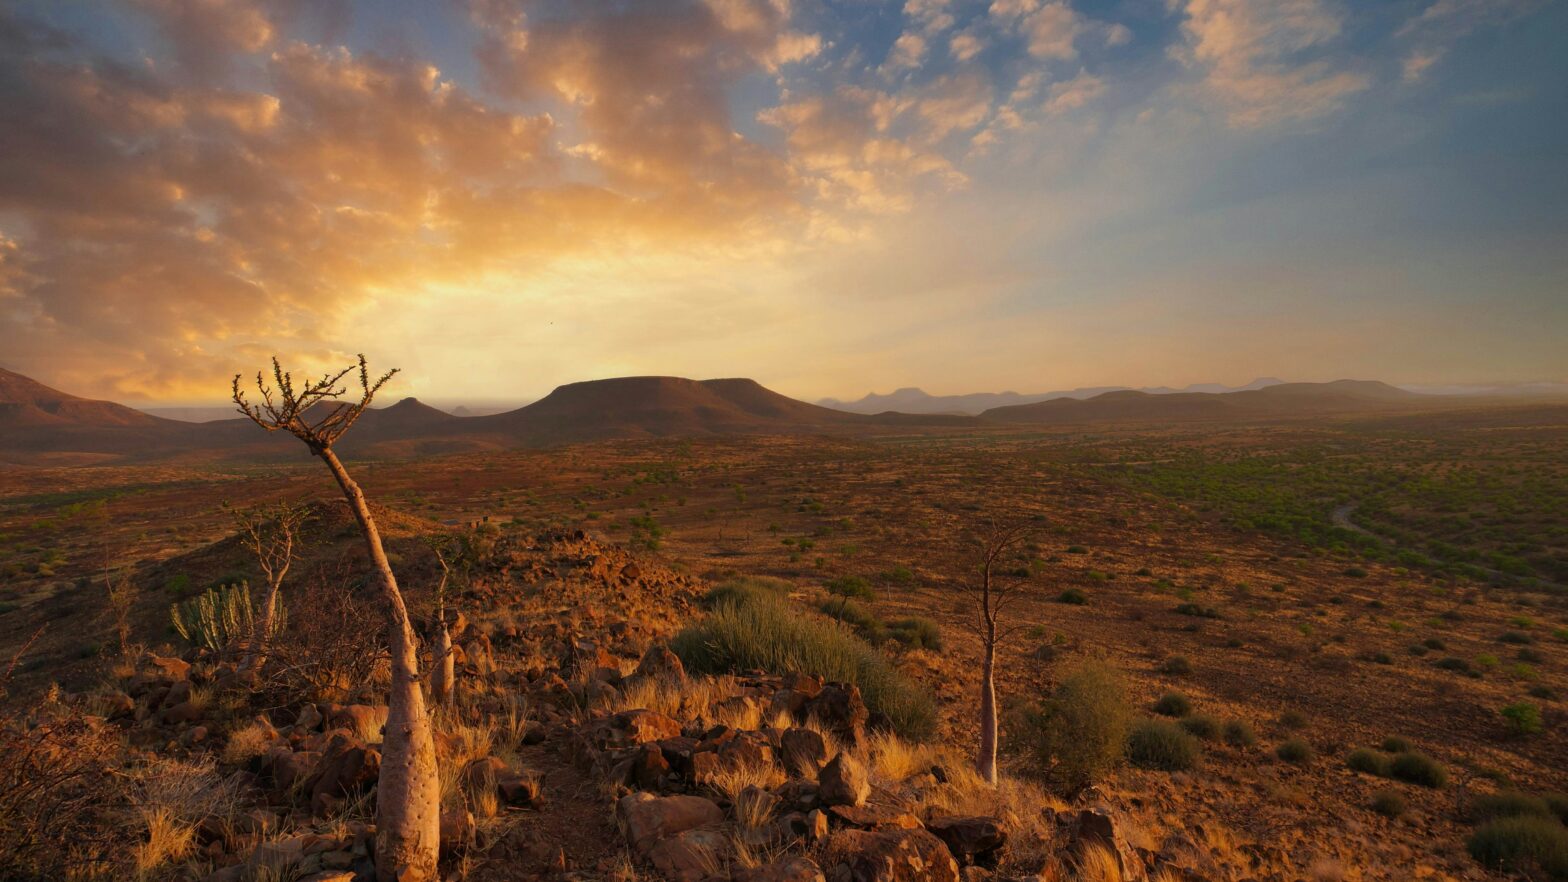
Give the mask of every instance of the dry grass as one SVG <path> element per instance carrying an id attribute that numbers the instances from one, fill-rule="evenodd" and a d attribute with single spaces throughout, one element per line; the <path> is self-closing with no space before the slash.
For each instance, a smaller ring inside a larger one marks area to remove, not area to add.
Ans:
<path id="1" fill-rule="evenodd" d="M 743 831 L 754 831 L 766 825 L 773 817 L 776 800 L 767 791 L 757 790 L 743 790 L 734 797 L 732 809 L 736 825 Z"/>
<path id="2" fill-rule="evenodd" d="M 939 752 L 934 746 L 915 744 L 907 741 L 890 732 L 877 732 L 865 738 L 854 752 L 872 774 L 874 783 L 884 787 L 899 783 L 920 772 L 927 771 L 939 762 Z"/>
<path id="3" fill-rule="evenodd" d="M 240 765 L 267 753 L 273 742 L 274 733 L 271 727 L 259 722 L 252 723 L 231 733 L 221 753 L 222 762 L 229 765 Z"/>
<path id="4" fill-rule="evenodd" d="M 747 731 L 760 729 L 763 724 L 763 712 L 759 704 L 754 700 L 744 699 L 736 701 L 729 701 L 713 708 L 710 713 L 714 724 Z"/>
<path id="5" fill-rule="evenodd" d="M 147 879 L 165 865 L 183 860 L 194 850 L 195 838 L 195 828 L 193 824 L 179 817 L 173 809 L 163 806 L 153 806 L 138 811 L 139 820 L 145 829 L 145 840 L 137 845 L 132 856 L 133 866 L 138 879 Z"/>
<path id="6" fill-rule="evenodd" d="M 783 773 L 772 763 L 759 763 L 735 764 L 715 772 L 706 783 L 710 788 L 733 801 L 737 800 L 742 791 L 751 786 L 767 789 L 777 786 L 783 781 Z"/>
<path id="7" fill-rule="evenodd" d="M 353 734 L 367 744 L 379 744 L 382 740 L 382 731 L 387 721 L 389 709 L 385 706 L 375 706 L 376 713 L 368 715 L 355 717 L 354 725 L 352 729 Z"/>

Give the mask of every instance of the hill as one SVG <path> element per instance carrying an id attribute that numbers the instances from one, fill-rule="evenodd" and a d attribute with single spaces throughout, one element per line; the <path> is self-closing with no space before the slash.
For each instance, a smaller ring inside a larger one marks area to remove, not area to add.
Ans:
<path id="1" fill-rule="evenodd" d="M 51 388 L 20 374 L 0 368 L 0 432 L 15 428 L 45 426 L 66 427 L 152 427 L 171 422 L 112 402 L 86 399 Z"/>
<path id="2" fill-rule="evenodd" d="M 1222 393 L 1195 392 L 1156 394 L 1132 390 L 1109 392 L 1084 400 L 1060 399 L 1019 406 L 995 408 L 981 414 L 981 421 L 996 423 L 1060 424 L 1114 421 L 1144 421 L 1151 422 L 1236 419 L 1285 418 L 1409 409 L 1445 404 L 1448 399 L 1414 393 L 1377 381 L 1342 380 L 1325 383 L 1283 383 L 1262 388 Z"/>
<path id="3" fill-rule="evenodd" d="M 848 402 L 830 398 L 819 400 L 819 405 L 853 413 L 876 414 L 894 411 L 906 414 L 939 414 L 976 415 L 989 410 L 1062 399 L 1089 399 L 1109 392 L 1132 391 L 1127 386 L 1100 386 L 1040 393 L 1024 394 L 1011 391 L 996 393 L 976 393 L 936 396 L 915 387 L 905 387 L 888 394 L 869 393 L 860 399 Z M 1193 384 L 1181 389 L 1169 387 L 1146 387 L 1136 391 L 1150 394 L 1215 393 L 1255 390 L 1281 384 L 1280 380 L 1272 378 L 1258 378 L 1243 386 L 1234 387 L 1213 383 Z"/>

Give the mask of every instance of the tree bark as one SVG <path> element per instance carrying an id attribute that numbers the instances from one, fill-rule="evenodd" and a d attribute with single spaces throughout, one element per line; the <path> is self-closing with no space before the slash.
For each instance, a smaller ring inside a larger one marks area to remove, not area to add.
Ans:
<path id="1" fill-rule="evenodd" d="M 436 627 L 433 650 L 434 668 L 431 678 L 431 689 L 434 703 L 450 706 L 453 701 L 455 686 L 455 660 L 449 631 L 442 616 Z"/>
<path id="2" fill-rule="evenodd" d="M 355 515 L 379 580 L 386 611 L 392 678 L 377 794 L 376 878 L 401 882 L 432 882 L 437 879 L 440 789 L 432 728 L 418 677 L 417 641 L 409 617 L 364 494 L 329 447 L 313 450 L 327 464 Z"/>
<path id="3" fill-rule="evenodd" d="M 995 658 L 995 646 L 994 625 L 984 639 L 984 650 L 980 704 L 980 742 L 976 765 L 979 775 L 988 783 L 994 786 L 998 783 L 997 761 L 998 747 L 998 715 L 994 680 Z"/>
<path id="4" fill-rule="evenodd" d="M 258 672 L 265 663 L 268 655 L 270 638 L 276 614 L 276 606 L 283 576 L 281 573 L 274 578 L 270 578 L 266 593 L 262 601 L 260 613 L 254 623 L 249 646 L 238 671 L 241 675 L 249 676 Z"/>

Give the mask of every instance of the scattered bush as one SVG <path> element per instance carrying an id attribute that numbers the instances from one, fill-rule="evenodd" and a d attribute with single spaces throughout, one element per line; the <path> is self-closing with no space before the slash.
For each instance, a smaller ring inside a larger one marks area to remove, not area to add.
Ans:
<path id="1" fill-rule="evenodd" d="M 1389 789 L 1385 789 L 1377 792 L 1373 795 L 1370 806 L 1373 811 L 1381 815 L 1392 819 L 1402 816 L 1407 810 L 1406 801 L 1402 795 L 1396 791 Z"/>
<path id="2" fill-rule="evenodd" d="M 1226 722 L 1223 733 L 1223 739 L 1228 745 L 1239 748 L 1250 747 L 1256 744 L 1258 738 L 1251 725 L 1243 720 L 1231 720 Z"/>
<path id="3" fill-rule="evenodd" d="M 1067 588 L 1057 597 L 1057 601 L 1064 604 L 1073 605 L 1086 605 L 1088 602 L 1088 597 L 1086 593 L 1080 589 L 1076 588 Z"/>
<path id="4" fill-rule="evenodd" d="M 1305 716 L 1298 711 L 1290 710 L 1281 714 L 1278 721 L 1280 726 L 1288 730 L 1295 731 L 1304 728 L 1308 722 Z"/>
<path id="5" fill-rule="evenodd" d="M 886 639 L 887 634 L 881 621 L 870 611 L 846 598 L 823 598 L 818 605 L 819 611 L 853 629 L 860 637 L 873 645 L 878 645 Z"/>
<path id="6" fill-rule="evenodd" d="M 1496 793 L 1479 795 L 1473 798 L 1469 806 L 1469 814 L 1474 821 L 1481 822 L 1502 818 L 1530 816 L 1551 818 L 1553 814 L 1544 799 L 1515 790 L 1504 790 Z"/>
<path id="7" fill-rule="evenodd" d="M 1221 726 L 1220 722 L 1213 716 L 1202 714 L 1194 714 L 1183 718 L 1178 723 L 1188 732 L 1201 740 L 1214 740 L 1219 737 Z"/>
<path id="8" fill-rule="evenodd" d="M 1540 733 L 1544 728 L 1539 708 L 1534 704 L 1527 702 L 1518 702 L 1506 706 L 1499 711 L 1506 721 L 1507 727 L 1511 734 L 1519 736 L 1527 736 Z"/>
<path id="9" fill-rule="evenodd" d="M 1490 868 L 1513 871 L 1538 867 L 1552 878 L 1561 879 L 1568 878 L 1568 829 L 1554 820 L 1540 817 L 1508 817 L 1487 822 L 1474 831 L 1467 842 L 1467 848 L 1474 859 Z"/>
<path id="10" fill-rule="evenodd" d="M 922 617 L 911 617 L 894 621 L 886 625 L 891 637 L 907 647 L 939 651 L 943 650 L 943 643 L 938 625 L 930 619 Z"/>
<path id="11" fill-rule="evenodd" d="M 1552 814 L 1565 824 L 1568 824 L 1568 795 L 1560 792 L 1550 792 L 1542 795 L 1542 799 Z"/>
<path id="12" fill-rule="evenodd" d="M 1189 602 L 1177 605 L 1174 610 L 1178 614 L 1196 617 L 1217 619 L 1221 617 L 1219 611 L 1213 607 Z"/>
<path id="13" fill-rule="evenodd" d="M 1157 714 L 1170 717 L 1182 717 L 1190 713 L 1192 709 L 1192 704 L 1189 698 L 1180 692 L 1167 692 L 1155 702 L 1153 709 Z"/>
<path id="14" fill-rule="evenodd" d="M 1131 721 L 1130 703 L 1125 678 L 1119 670 L 1105 662 L 1085 661 L 1068 670 L 1049 699 L 1036 710 L 1027 714 L 1022 729 L 1026 752 L 1045 776 L 1067 787 L 1081 787 L 1100 778 L 1121 760 Z"/>
<path id="15" fill-rule="evenodd" d="M 1528 645 L 1534 643 L 1534 637 L 1521 631 L 1509 630 L 1499 635 L 1498 641 L 1506 644 L 1519 645 Z"/>
<path id="16" fill-rule="evenodd" d="M 831 593 L 843 597 L 870 600 L 874 599 L 875 593 L 870 584 L 864 579 L 857 576 L 846 576 L 833 579 L 825 583 L 825 587 Z"/>
<path id="17" fill-rule="evenodd" d="M 1147 720 L 1135 725 L 1127 740 L 1127 754 L 1132 763 L 1142 768 L 1166 771 L 1184 771 L 1195 767 L 1199 754 L 1199 745 L 1195 738 L 1178 725 L 1162 720 Z"/>
<path id="18" fill-rule="evenodd" d="M 1391 753 L 1403 753 L 1411 750 L 1413 745 L 1407 739 L 1397 736 L 1390 736 L 1382 742 L 1381 748 L 1384 752 Z"/>
<path id="19" fill-rule="evenodd" d="M 1446 785 L 1447 777 L 1446 772 L 1440 764 L 1423 754 L 1411 750 L 1394 755 L 1390 765 L 1389 772 L 1390 777 L 1404 782 L 1432 788 L 1440 788 Z"/>
<path id="20" fill-rule="evenodd" d="M 778 674 L 803 673 L 858 685 L 869 708 L 886 716 L 898 732 L 917 741 L 927 738 L 935 731 L 936 715 L 934 700 L 925 689 L 896 670 L 885 657 L 839 625 L 806 616 L 774 592 L 756 592 L 747 597 L 719 604 L 702 621 L 683 630 L 670 643 L 688 669 L 702 673 L 732 673 L 756 668 Z"/>
<path id="21" fill-rule="evenodd" d="M 785 580 L 769 577 L 740 577 L 720 584 L 707 592 L 702 601 L 705 608 L 712 609 L 725 603 L 745 601 L 757 596 L 764 596 L 782 598 L 787 596 L 793 588 L 793 584 Z"/>
<path id="22" fill-rule="evenodd" d="M 1277 757 L 1281 760 L 1295 764 L 1301 764 L 1311 761 L 1315 755 L 1315 751 L 1308 742 L 1300 738 L 1292 738 L 1278 745 L 1275 752 Z"/>
<path id="23" fill-rule="evenodd" d="M 1193 669 L 1191 662 L 1184 656 L 1172 656 L 1164 661 L 1158 668 L 1159 672 L 1169 675 L 1183 675 L 1190 674 Z"/>
<path id="24" fill-rule="evenodd" d="M 1368 748 L 1358 748 L 1347 755 L 1346 764 L 1353 771 L 1382 777 L 1387 776 L 1391 762 L 1388 757 L 1382 753 Z"/>

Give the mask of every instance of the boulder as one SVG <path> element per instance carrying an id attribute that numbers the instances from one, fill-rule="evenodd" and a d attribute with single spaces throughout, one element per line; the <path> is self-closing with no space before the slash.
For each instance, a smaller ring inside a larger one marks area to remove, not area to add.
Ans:
<path id="1" fill-rule="evenodd" d="M 676 654 L 663 644 L 650 647 L 644 654 L 633 674 L 634 677 L 674 683 L 684 682 L 686 678 L 684 665 Z"/>
<path id="2" fill-rule="evenodd" d="M 329 743 L 309 781 L 311 788 L 311 807 L 313 814 L 324 815 L 338 800 L 363 791 L 376 782 L 379 776 L 380 752 L 353 736 L 337 735 Z"/>
<path id="3" fill-rule="evenodd" d="M 826 806 L 859 806 L 864 804 L 870 793 L 869 776 L 864 766 L 848 753 L 842 751 L 823 767 L 818 777 L 820 802 Z"/>
<path id="4" fill-rule="evenodd" d="M 782 859 L 776 862 L 749 869 L 737 869 L 732 876 L 733 882 L 825 882 L 825 877 L 817 865 L 811 859 L 801 856 L 795 856 Z"/>
<path id="5" fill-rule="evenodd" d="M 722 871 L 728 840 L 724 834 L 715 830 L 692 829 L 654 842 L 647 852 L 647 860 L 670 882 L 699 882 L 714 875 L 716 870 Z"/>
<path id="6" fill-rule="evenodd" d="M 912 829 L 922 826 L 920 822 L 914 815 L 896 807 L 864 805 L 860 806 L 836 805 L 828 808 L 827 812 L 839 825 L 868 830 L 903 829 Z"/>
<path id="7" fill-rule="evenodd" d="M 636 792 L 621 798 L 617 803 L 617 822 L 628 843 L 635 851 L 645 854 L 657 840 L 699 827 L 721 823 L 725 817 L 722 809 L 712 801 L 698 796 L 680 795 L 658 797 L 645 792 Z"/>
<path id="8" fill-rule="evenodd" d="M 850 745 L 858 743 L 870 715 L 858 687 L 852 684 L 832 683 L 823 687 L 819 694 L 805 703 L 803 710 L 806 718 L 815 718 L 843 744 Z"/>
<path id="9" fill-rule="evenodd" d="M 986 816 L 939 817 L 927 823 L 926 828 L 946 845 L 951 854 L 964 866 L 977 865 L 994 868 L 1008 837 L 1006 826 L 1000 818 Z"/>
<path id="10" fill-rule="evenodd" d="M 473 814 L 466 809 L 459 806 L 445 811 L 440 815 L 440 852 L 444 855 L 449 855 L 469 845 L 474 839 L 476 831 L 476 824 Z M 349 855 L 350 863 L 353 855 Z"/>
<path id="11" fill-rule="evenodd" d="M 958 865 L 941 841 L 924 829 L 877 831 L 845 830 L 832 835 L 827 846 L 827 853 L 833 855 L 837 862 L 831 875 L 835 882 L 957 882 L 960 878 Z"/>
<path id="12" fill-rule="evenodd" d="M 816 778 L 827 758 L 827 750 L 825 741 L 819 733 L 811 729 L 800 727 L 794 727 L 784 731 L 780 736 L 780 752 L 785 770 L 790 777 L 803 778 Z"/>
<path id="13" fill-rule="evenodd" d="M 1137 853 L 1121 834 L 1112 815 L 1102 809 L 1091 808 L 1059 815 L 1058 820 L 1065 828 L 1069 854 L 1076 858 L 1082 855 L 1086 848 L 1097 846 L 1106 850 L 1116 861 L 1122 879 L 1128 882 L 1138 882 L 1147 878 L 1147 870 Z"/>

